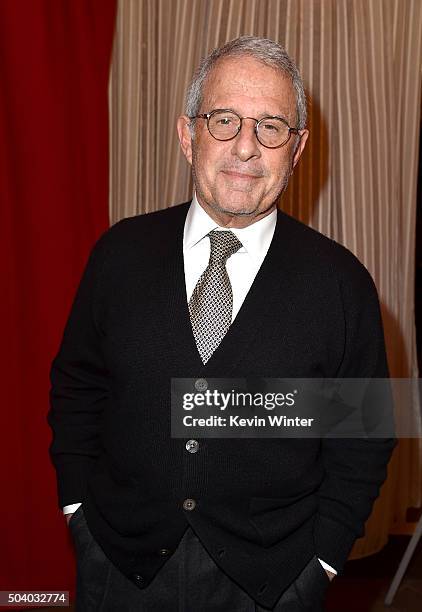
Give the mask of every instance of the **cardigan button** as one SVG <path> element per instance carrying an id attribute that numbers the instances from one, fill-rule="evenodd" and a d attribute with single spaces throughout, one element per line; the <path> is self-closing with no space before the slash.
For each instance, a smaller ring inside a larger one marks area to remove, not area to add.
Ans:
<path id="1" fill-rule="evenodd" d="M 196 501 L 193 499 L 187 498 L 189 499 L 185 499 L 183 503 L 183 507 L 185 510 L 192 511 L 196 506 Z"/>
<path id="2" fill-rule="evenodd" d="M 201 378 L 199 379 L 197 379 L 195 383 L 195 387 L 197 390 L 198 391 L 202 392 L 206 390 L 208 388 L 208 384 L 206 380 L 207 379 Z"/>
<path id="3" fill-rule="evenodd" d="M 134 580 L 139 584 L 143 584 L 145 580 L 144 577 L 138 574 L 134 574 L 133 577 Z"/>
<path id="4" fill-rule="evenodd" d="M 191 453 L 195 453 L 198 451 L 199 447 L 199 443 L 197 440 L 191 439 L 192 440 L 188 440 L 185 445 L 186 449 Z"/>
<path id="5" fill-rule="evenodd" d="M 169 555 L 170 551 L 170 550 L 164 548 L 159 550 L 159 554 L 162 556 L 165 556 Z"/>

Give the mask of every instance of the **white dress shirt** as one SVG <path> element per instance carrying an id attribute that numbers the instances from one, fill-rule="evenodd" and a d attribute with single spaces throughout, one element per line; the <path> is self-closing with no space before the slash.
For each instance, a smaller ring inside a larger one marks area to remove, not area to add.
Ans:
<path id="1" fill-rule="evenodd" d="M 277 209 L 273 210 L 270 214 L 256 222 L 244 228 L 227 228 L 219 226 L 206 212 L 198 202 L 195 194 L 188 211 L 184 227 L 183 250 L 186 292 L 186 298 L 188 302 L 196 284 L 202 273 L 208 265 L 210 254 L 210 240 L 207 234 L 214 229 L 218 231 L 230 229 L 244 246 L 228 258 L 226 267 L 233 291 L 233 305 L 232 322 L 236 317 L 269 249 L 275 230 L 277 218 Z M 81 503 L 76 503 L 63 507 L 64 514 L 74 513 Z M 320 559 L 319 560 L 322 566 L 329 571 L 337 574 L 336 570 Z"/>
<path id="2" fill-rule="evenodd" d="M 244 228 L 225 228 L 218 225 L 205 211 L 194 197 L 187 215 L 184 229 L 183 250 L 187 300 L 188 302 L 199 278 L 208 265 L 210 254 L 210 240 L 207 234 L 213 230 L 231 230 L 243 245 L 239 250 L 228 258 L 226 267 L 233 291 L 233 306 L 232 323 L 235 318 L 243 302 L 268 251 L 275 230 L 277 215 L 276 209 L 262 219 Z"/>

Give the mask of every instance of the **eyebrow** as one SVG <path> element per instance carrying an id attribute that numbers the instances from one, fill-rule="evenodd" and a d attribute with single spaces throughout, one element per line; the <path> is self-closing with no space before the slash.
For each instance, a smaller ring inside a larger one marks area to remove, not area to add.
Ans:
<path id="1" fill-rule="evenodd" d="M 289 123 L 289 119 L 285 116 L 283 114 L 277 113 L 272 113 L 266 110 L 265 110 L 260 113 L 260 116 L 256 117 L 257 120 L 260 120 L 266 117 L 277 117 L 283 119 L 288 123 Z M 210 112 L 211 112 L 215 110 L 231 110 L 233 111 L 241 117 L 242 117 L 242 115 L 239 111 L 234 108 L 220 107 L 216 107 L 209 111 Z"/>

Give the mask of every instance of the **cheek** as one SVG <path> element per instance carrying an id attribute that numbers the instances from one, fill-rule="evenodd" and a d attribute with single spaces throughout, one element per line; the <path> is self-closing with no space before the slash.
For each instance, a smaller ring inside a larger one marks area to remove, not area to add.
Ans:
<path id="1" fill-rule="evenodd" d="M 219 158 L 219 154 L 214 152 L 208 147 L 204 147 L 198 146 L 195 150 L 193 159 L 194 161 L 195 172 L 198 178 L 203 181 L 215 180 Z"/>
<path id="2" fill-rule="evenodd" d="M 289 156 L 284 156 L 269 167 L 269 173 L 271 178 L 271 182 L 275 184 L 276 183 L 281 182 L 285 179 L 286 175 L 290 173 L 291 169 L 291 161 Z"/>
<path id="3" fill-rule="evenodd" d="M 213 173 L 213 167 L 207 154 L 203 152 L 199 146 L 194 151 L 192 168 L 193 172 L 193 176 L 197 191 L 205 197 L 210 197 L 215 181 Z"/>

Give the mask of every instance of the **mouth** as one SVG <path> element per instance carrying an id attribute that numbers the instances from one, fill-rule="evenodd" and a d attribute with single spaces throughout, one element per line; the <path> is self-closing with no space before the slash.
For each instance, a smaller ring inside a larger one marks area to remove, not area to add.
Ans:
<path id="1" fill-rule="evenodd" d="M 248 180 L 261 178 L 260 176 L 234 171 L 222 171 L 223 173 L 232 178 Z"/>

